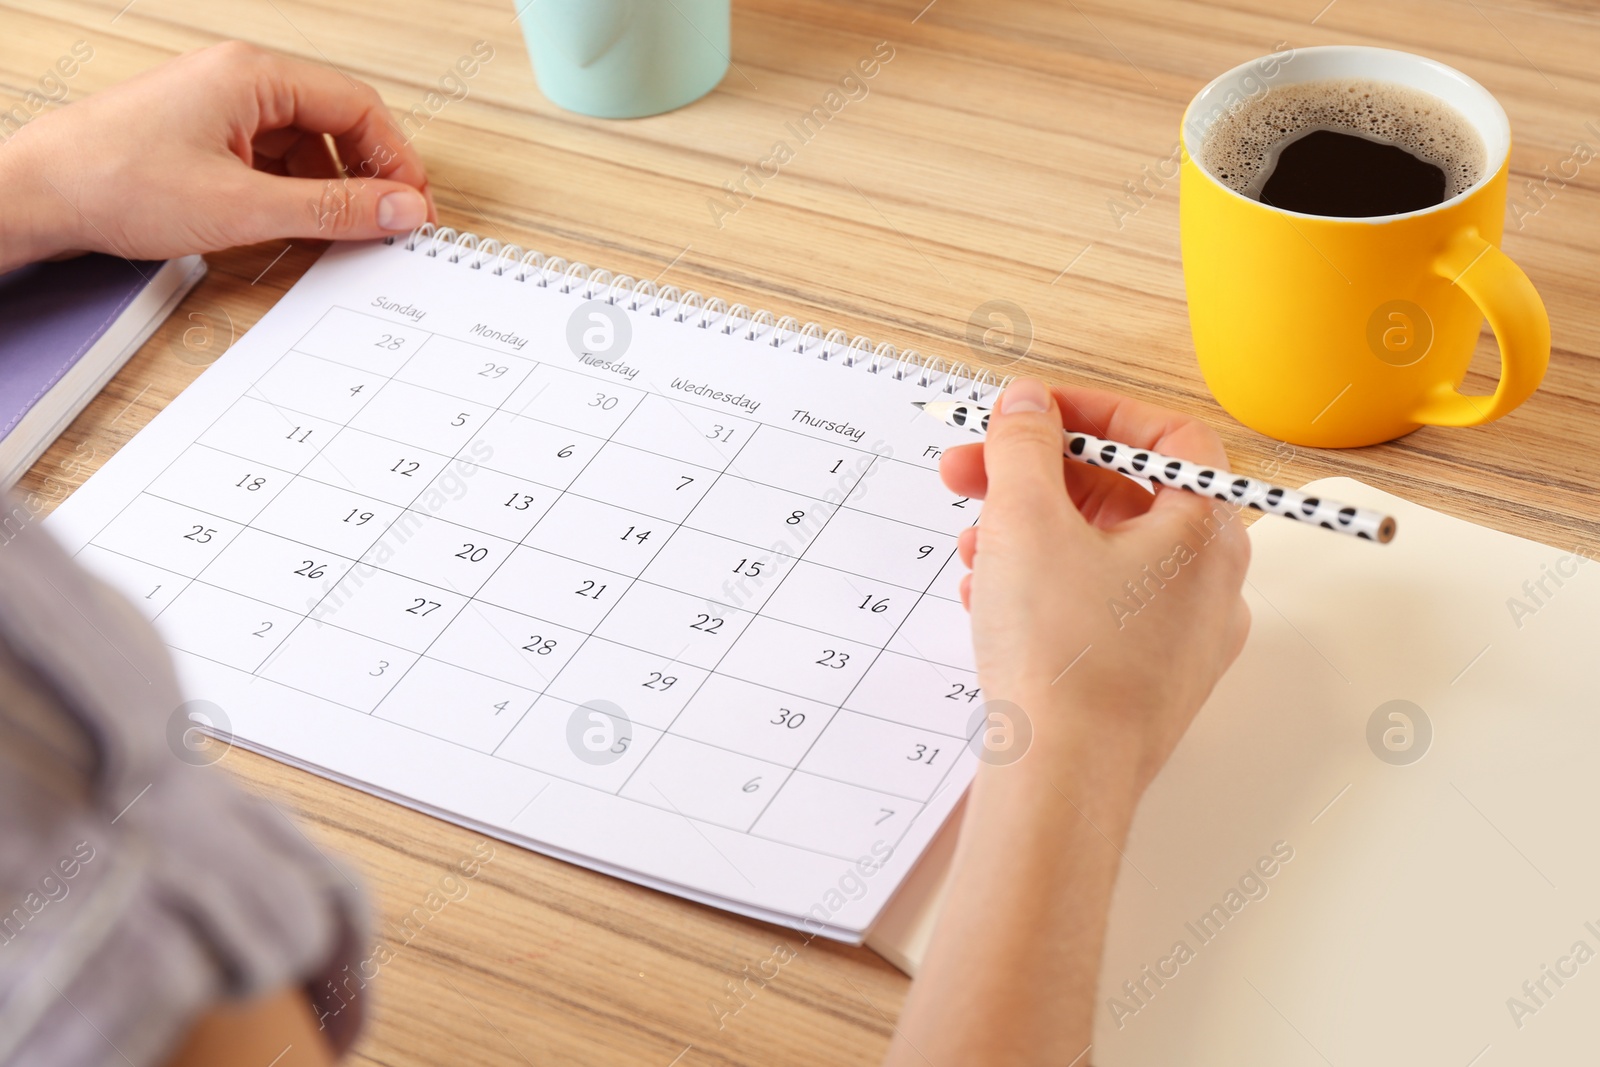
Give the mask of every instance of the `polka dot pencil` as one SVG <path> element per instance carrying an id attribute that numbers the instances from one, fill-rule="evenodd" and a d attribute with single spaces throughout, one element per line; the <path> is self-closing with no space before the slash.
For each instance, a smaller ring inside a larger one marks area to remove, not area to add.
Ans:
<path id="1" fill-rule="evenodd" d="M 1167 486 L 1381 543 L 1392 541 L 1396 531 L 1395 518 L 1373 510 L 1348 505 L 1225 471 L 1074 431 L 1063 431 L 1063 452 L 1072 459 Z M 991 409 L 962 401 L 913 402 L 926 413 L 950 425 L 981 434 L 987 430 Z"/>

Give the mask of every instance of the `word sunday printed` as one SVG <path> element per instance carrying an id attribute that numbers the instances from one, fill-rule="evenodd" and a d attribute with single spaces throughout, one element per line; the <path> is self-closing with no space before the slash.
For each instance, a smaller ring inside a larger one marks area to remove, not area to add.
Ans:
<path id="1" fill-rule="evenodd" d="M 417 307 L 410 303 L 402 303 L 379 294 L 369 305 L 408 318 L 415 322 L 420 322 L 427 314 L 426 310 Z"/>

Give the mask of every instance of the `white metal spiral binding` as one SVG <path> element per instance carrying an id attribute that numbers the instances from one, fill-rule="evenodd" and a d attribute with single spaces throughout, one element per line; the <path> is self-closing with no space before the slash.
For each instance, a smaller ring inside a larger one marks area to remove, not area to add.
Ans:
<path id="1" fill-rule="evenodd" d="M 732 336 L 851 367 L 861 366 L 867 373 L 883 373 L 972 402 L 987 403 L 1012 380 L 1012 375 L 997 376 L 993 370 L 945 360 L 909 349 L 901 351 L 888 342 L 875 344 L 869 339 L 794 318 L 706 297 L 698 293 L 594 268 L 470 233 L 428 223 L 403 238 L 389 238 L 388 243 L 403 242 L 402 248 L 457 263 L 501 277 L 555 289 Z"/>

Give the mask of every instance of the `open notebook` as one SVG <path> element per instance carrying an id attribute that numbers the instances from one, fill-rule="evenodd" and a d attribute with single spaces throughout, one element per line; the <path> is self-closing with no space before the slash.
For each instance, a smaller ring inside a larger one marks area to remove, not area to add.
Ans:
<path id="1" fill-rule="evenodd" d="M 1600 1008 L 1600 778 L 1594 771 L 1600 748 L 1600 566 L 1575 552 L 1487 530 L 1339 477 L 1312 483 L 1325 495 L 1386 510 L 1399 519 L 1399 536 L 1384 548 L 1269 519 L 1251 526 L 1253 554 L 1246 594 L 1254 617 L 1249 643 L 1151 788 L 1133 828 L 1113 907 L 1091 1057 L 1104 1065 L 1575 1064 L 1591 1056 Z M 945 832 L 867 941 L 913 974 L 925 951 L 955 833 Z"/>
<path id="2" fill-rule="evenodd" d="M 331 249 L 257 325 L 51 516 L 52 532 L 148 613 L 173 649 L 192 717 L 272 756 L 542 852 L 749 915 L 857 941 L 962 794 L 977 760 L 968 745 L 979 706 L 955 537 L 978 517 L 977 503 L 953 498 L 937 480 L 940 449 L 968 436 L 918 415 L 910 402 L 948 396 L 990 399 L 999 382 L 859 339 L 427 226 L 410 240 Z"/>

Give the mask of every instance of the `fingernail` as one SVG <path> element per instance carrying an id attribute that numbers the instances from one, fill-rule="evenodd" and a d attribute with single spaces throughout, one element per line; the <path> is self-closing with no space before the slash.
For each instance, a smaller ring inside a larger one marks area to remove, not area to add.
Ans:
<path id="1" fill-rule="evenodd" d="M 1049 411 L 1049 394 L 1043 383 L 1037 380 L 1024 378 L 1014 382 L 1005 389 L 999 405 L 1002 413 L 1032 413 Z"/>
<path id="2" fill-rule="evenodd" d="M 389 231 L 401 231 L 413 229 L 423 224 L 427 217 L 427 205 L 423 196 L 412 189 L 387 193 L 377 203 L 376 220 L 379 227 Z"/>

